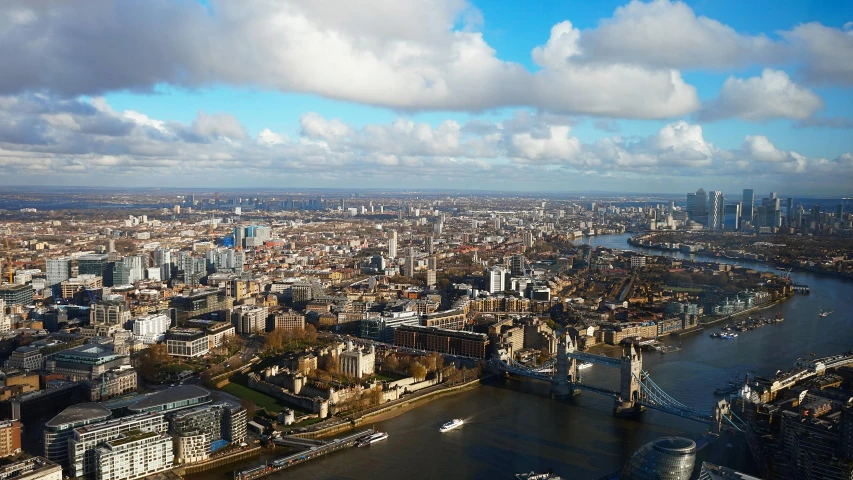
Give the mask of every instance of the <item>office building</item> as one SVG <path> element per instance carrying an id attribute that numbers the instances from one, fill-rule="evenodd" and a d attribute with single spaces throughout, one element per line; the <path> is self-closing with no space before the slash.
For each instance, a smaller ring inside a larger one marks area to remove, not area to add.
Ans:
<path id="1" fill-rule="evenodd" d="M 499 266 L 494 266 L 489 271 L 486 279 L 488 283 L 487 286 L 488 293 L 499 293 L 506 290 L 506 279 L 508 272 L 506 268 Z"/>
<path id="2" fill-rule="evenodd" d="M 21 442 L 22 426 L 21 422 L 14 420 L 4 420 L 0 422 L 0 457 L 6 457 L 15 455 L 21 452 Z"/>
<path id="3" fill-rule="evenodd" d="M 275 314 L 273 328 L 291 331 L 296 330 L 300 330 L 305 328 L 305 315 L 301 313 L 291 310 Z"/>
<path id="4" fill-rule="evenodd" d="M 486 334 L 480 333 L 442 329 L 436 327 L 414 326 L 398 326 L 394 331 L 394 345 L 403 347 L 475 358 L 486 358 L 489 341 Z"/>
<path id="5" fill-rule="evenodd" d="M 129 365 L 123 365 L 123 366 L 112 369 L 102 374 L 99 378 L 90 380 L 84 383 L 89 386 L 86 393 L 86 399 L 93 402 L 102 401 L 134 392 L 137 388 L 137 372 Z"/>
<path id="6" fill-rule="evenodd" d="M 269 308 L 249 305 L 240 305 L 233 308 L 232 313 L 232 322 L 235 327 L 236 333 L 241 334 L 246 334 L 263 333 L 266 329 L 266 322 Z"/>
<path id="7" fill-rule="evenodd" d="M 140 339 L 145 343 L 155 343 L 163 338 L 165 334 L 171 326 L 171 319 L 167 314 L 158 313 L 135 318 L 132 322 L 132 329 L 134 336 Z"/>
<path id="8" fill-rule="evenodd" d="M 647 444 L 636 451 L 624 467 L 620 479 L 625 480 L 690 480 L 695 463 L 696 445 L 694 441 L 686 438 L 678 437 L 663 437 Z"/>
<path id="9" fill-rule="evenodd" d="M 124 434 L 135 432 L 165 434 L 168 429 L 168 424 L 162 414 L 149 412 L 101 422 L 74 428 L 72 435 L 68 440 L 69 470 L 70 476 L 93 478 L 100 467 L 100 462 L 96 461 L 96 454 L 93 452 L 106 442 L 122 438 Z M 169 440 L 169 448 L 173 444 Z"/>
<path id="10" fill-rule="evenodd" d="M 44 457 L 68 470 L 70 466 L 68 462 L 68 440 L 72 437 L 74 428 L 101 422 L 111 418 L 112 412 L 99 403 L 82 403 L 68 407 L 47 422 L 44 427 Z"/>
<path id="11" fill-rule="evenodd" d="M 126 303 L 123 299 L 111 300 L 102 301 L 91 306 L 90 315 L 90 324 L 95 325 L 111 325 L 124 326 L 130 320 L 131 315 Z"/>
<path id="12" fill-rule="evenodd" d="M 183 329 L 173 329 L 168 331 L 165 336 L 168 354 L 175 356 L 192 358 L 207 354 L 210 350 L 209 343 L 206 333 L 199 329 L 181 328 Z"/>
<path id="13" fill-rule="evenodd" d="M 707 222 L 708 210 L 708 198 L 706 192 L 701 188 L 696 191 L 695 195 L 695 199 L 694 214 L 695 220 L 703 224 Z"/>
<path id="14" fill-rule="evenodd" d="M 5 368 L 18 370 L 29 371 L 41 370 L 43 359 L 40 349 L 38 347 L 25 345 L 26 346 L 17 347 L 9 356 L 5 363 Z"/>
<path id="15" fill-rule="evenodd" d="M 789 226 L 793 224 L 795 214 L 794 207 L 794 200 L 792 197 L 788 197 L 786 205 L 786 215 L 787 223 Z"/>
<path id="16" fill-rule="evenodd" d="M 84 274 L 76 277 L 72 277 L 64 281 L 60 282 L 60 293 L 62 298 L 67 299 L 72 299 L 79 293 L 88 291 L 87 295 L 87 299 L 93 298 L 96 292 L 102 288 L 102 277 L 88 274 Z"/>
<path id="17" fill-rule="evenodd" d="M 174 456 L 172 438 L 167 435 L 155 432 L 144 432 L 139 431 L 125 433 L 114 439 L 108 441 L 94 450 L 95 476 L 96 480 L 130 480 L 148 476 L 172 468 Z"/>
<path id="18" fill-rule="evenodd" d="M 7 308 L 17 305 L 27 306 L 33 304 L 33 288 L 31 285 L 21 284 L 5 284 L 0 286 L 0 300 L 3 300 Z"/>
<path id="19" fill-rule="evenodd" d="M 407 325 L 412 325 L 416 326 L 420 324 L 420 315 L 414 311 L 406 311 L 402 312 L 391 312 L 385 316 L 374 312 L 367 313 L 366 317 L 359 322 L 359 336 L 363 338 L 375 340 L 387 343 L 393 342 L 394 338 L 394 329 L 400 326 Z"/>
<path id="20" fill-rule="evenodd" d="M 130 364 L 129 356 L 115 353 L 113 349 L 106 346 L 94 344 L 87 344 L 61 351 L 49 356 L 45 361 L 45 369 L 53 373 L 61 375 L 66 379 L 73 381 L 99 379 L 106 371 Z"/>
<path id="21" fill-rule="evenodd" d="M 744 221 L 753 222 L 755 201 L 754 189 L 743 189 L 742 208 L 742 218 Z"/>
<path id="22" fill-rule="evenodd" d="M 686 196 L 686 203 L 685 210 L 691 218 L 695 218 L 696 198 L 696 193 L 687 193 Z"/>
<path id="23" fill-rule="evenodd" d="M 57 285 L 71 277 L 72 267 L 72 261 L 70 257 L 59 257 L 61 258 L 47 259 L 46 262 L 46 269 L 45 276 L 47 288 Z"/>
<path id="24" fill-rule="evenodd" d="M 737 203 L 725 205 L 725 209 L 723 221 L 723 230 L 734 231 L 739 230 L 740 220 L 742 217 L 742 211 L 740 202 Z"/>
<path id="25" fill-rule="evenodd" d="M 345 350 L 338 355 L 339 369 L 341 373 L 347 376 L 358 379 L 374 373 L 375 365 L 375 348 L 372 344 L 368 347 L 362 347 L 353 343 L 351 339 L 346 342 Z"/>
<path id="26" fill-rule="evenodd" d="M 109 256 L 106 254 L 86 254 L 88 255 L 83 255 L 78 258 L 78 275 L 92 275 L 99 276 L 103 278 L 106 277 L 109 263 Z"/>
<path id="27" fill-rule="evenodd" d="M 723 228 L 724 216 L 724 207 L 725 209 L 723 193 L 720 191 L 710 191 L 708 199 L 708 207 L 707 214 L 708 218 L 707 225 L 709 229 L 716 230 L 720 230 Z"/>

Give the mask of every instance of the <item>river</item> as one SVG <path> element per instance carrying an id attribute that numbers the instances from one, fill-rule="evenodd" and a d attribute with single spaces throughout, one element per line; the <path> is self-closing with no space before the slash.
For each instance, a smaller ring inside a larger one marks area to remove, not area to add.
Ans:
<path id="1" fill-rule="evenodd" d="M 515 473 L 552 468 L 557 473 L 569 479 L 594 479 L 619 469 L 638 447 L 662 435 L 697 436 L 707 428 L 701 424 L 651 410 L 644 413 L 639 421 L 613 418 L 611 399 L 588 393 L 561 402 L 547 397 L 548 385 L 533 381 L 497 380 L 465 393 L 431 402 L 394 418 L 374 424 L 376 429 L 390 433 L 388 440 L 365 449 L 350 449 L 268 477 L 272 480 L 290 478 L 335 479 L 430 479 L 439 478 L 512 479 Z M 710 410 L 715 400 L 712 392 L 735 374 L 753 373 L 767 375 L 791 367 L 798 357 L 831 355 L 853 348 L 850 305 L 853 301 L 853 282 L 794 271 L 795 281 L 810 285 L 813 294 L 796 296 L 765 313 L 782 312 L 786 321 L 743 333 L 735 340 L 710 339 L 708 331 L 681 338 L 683 350 L 672 354 L 645 353 L 644 368 L 655 382 L 676 399 L 701 410 Z M 629 247 L 626 234 L 592 238 L 593 245 L 641 251 L 655 255 L 670 255 L 686 258 L 683 254 Z M 617 389 L 618 372 L 598 365 L 584 372 L 584 382 Z M 740 449 L 725 449 L 725 442 L 717 442 L 722 451 L 716 459 L 736 468 L 748 460 L 748 453 Z M 438 433 L 439 424 L 456 417 L 467 419 L 463 427 L 445 434 Z M 190 478 L 229 478 L 233 467 Z M 773 269 L 760 263 L 733 262 L 759 269 Z M 820 307 L 836 312 L 822 319 L 817 316 Z"/>

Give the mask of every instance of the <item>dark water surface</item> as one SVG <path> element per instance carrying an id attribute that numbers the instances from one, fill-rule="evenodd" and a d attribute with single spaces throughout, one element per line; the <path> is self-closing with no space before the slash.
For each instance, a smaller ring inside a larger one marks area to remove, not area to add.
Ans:
<path id="1" fill-rule="evenodd" d="M 533 381 L 497 380 L 465 393 L 432 402 L 389 420 L 374 424 L 376 429 L 389 432 L 389 439 L 365 449 L 349 449 L 266 478 L 275 479 L 297 478 L 326 479 L 405 479 L 464 478 L 487 479 L 514 478 L 515 473 L 551 468 L 567 479 L 592 479 L 619 469 L 639 446 L 662 435 L 698 436 L 707 429 L 704 425 L 659 412 L 646 411 L 639 421 L 613 418 L 611 400 L 588 392 L 563 402 L 547 398 L 548 385 Z M 715 400 L 712 392 L 735 374 L 773 375 L 777 370 L 791 368 L 798 357 L 829 355 L 852 349 L 853 283 L 794 271 L 795 281 L 811 285 L 811 296 L 797 296 L 763 313 L 770 316 L 781 310 L 785 322 L 742 333 L 734 340 L 711 339 L 708 334 L 716 328 L 667 343 L 682 342 L 683 350 L 672 354 L 645 353 L 644 368 L 656 383 L 681 402 L 702 410 L 710 410 Z M 617 389 L 618 372 L 598 365 L 584 372 L 584 382 Z M 636 250 L 625 243 L 629 235 L 594 237 L 593 245 Z M 444 434 L 438 433 L 439 424 L 456 417 L 467 419 L 463 427 Z M 738 449 L 730 449 L 720 460 L 735 466 L 749 455 Z M 199 475 L 192 478 L 229 478 L 233 467 Z M 820 307 L 836 312 L 822 319 L 817 316 Z M 771 269 L 760 264 L 751 263 L 754 268 Z M 648 254 L 664 254 L 650 249 Z"/>

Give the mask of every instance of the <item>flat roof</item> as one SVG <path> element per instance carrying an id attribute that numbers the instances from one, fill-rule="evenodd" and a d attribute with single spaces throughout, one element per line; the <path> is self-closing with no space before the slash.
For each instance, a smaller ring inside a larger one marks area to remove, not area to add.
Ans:
<path id="1" fill-rule="evenodd" d="M 65 425 L 69 425 L 81 422 L 108 418 L 112 412 L 108 409 L 98 403 L 90 402 L 92 403 L 83 403 L 70 406 L 55 416 L 44 425 L 47 427 L 60 427 Z"/>
<path id="2" fill-rule="evenodd" d="M 210 397 L 211 393 L 206 389 L 193 385 L 182 385 L 165 389 L 128 406 L 129 411 L 154 411 L 158 407 L 185 400 L 199 399 L 205 397 Z M 189 407 L 194 405 L 184 405 L 184 407 Z"/>

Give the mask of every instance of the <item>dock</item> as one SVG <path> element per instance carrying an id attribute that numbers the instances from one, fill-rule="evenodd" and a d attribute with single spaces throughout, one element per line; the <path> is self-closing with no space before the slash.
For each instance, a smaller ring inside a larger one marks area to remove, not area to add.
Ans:
<path id="1" fill-rule="evenodd" d="M 265 464 L 246 470 L 234 472 L 234 480 L 254 480 L 289 468 L 330 453 L 355 446 L 358 439 L 376 432 L 371 429 L 363 431 L 340 438 L 328 441 L 318 442 L 313 440 L 314 445 L 308 446 L 308 444 L 301 442 L 307 449 L 278 459 L 269 461 Z M 287 442 L 289 444 L 294 446 L 295 442 Z M 285 443 L 286 441 L 277 443 Z"/>

